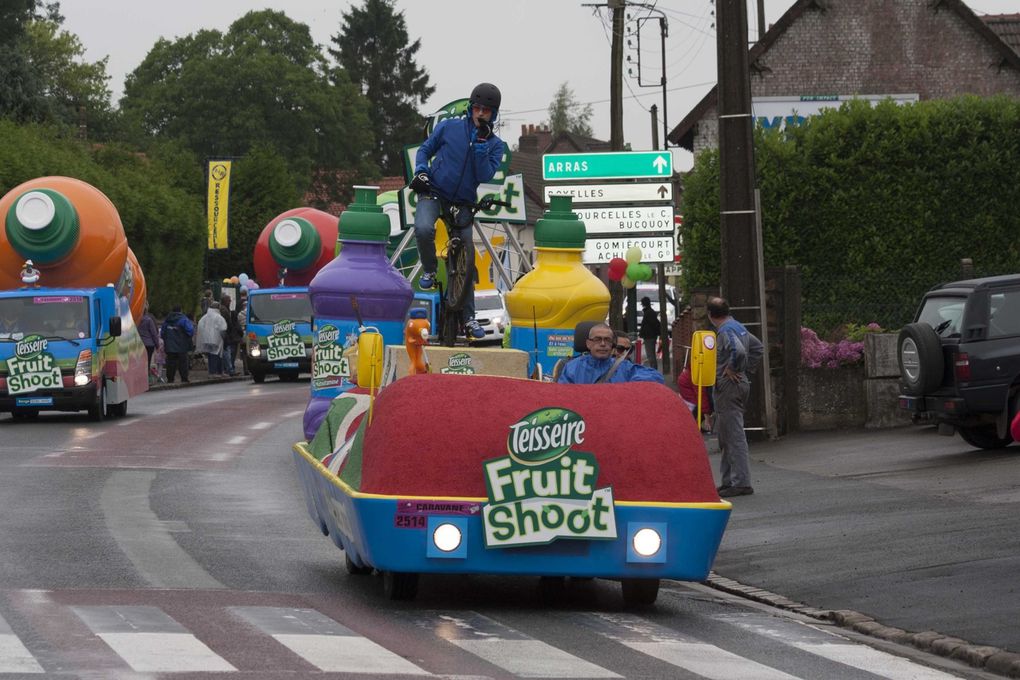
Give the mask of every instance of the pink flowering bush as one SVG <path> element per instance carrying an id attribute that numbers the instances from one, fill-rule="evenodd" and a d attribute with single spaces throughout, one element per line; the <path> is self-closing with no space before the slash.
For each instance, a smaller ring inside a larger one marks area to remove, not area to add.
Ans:
<path id="1" fill-rule="evenodd" d="M 813 368 L 837 368 L 841 366 L 857 364 L 863 360 L 864 350 L 863 336 L 871 332 L 883 332 L 882 328 L 877 323 L 871 323 L 866 326 L 851 324 L 844 330 L 845 337 L 831 342 L 822 340 L 812 329 L 801 327 L 801 364 L 806 367 Z"/>

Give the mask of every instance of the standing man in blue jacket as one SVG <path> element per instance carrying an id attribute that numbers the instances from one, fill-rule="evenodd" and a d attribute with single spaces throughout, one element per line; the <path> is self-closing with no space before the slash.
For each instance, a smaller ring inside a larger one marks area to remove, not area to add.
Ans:
<path id="1" fill-rule="evenodd" d="M 423 290 L 431 289 L 435 284 L 438 264 L 435 245 L 436 221 L 444 204 L 476 203 L 478 185 L 492 179 L 500 165 L 505 144 L 493 131 L 501 101 L 501 93 L 495 85 L 482 82 L 471 92 L 468 116 L 442 120 L 417 152 L 413 179 L 408 187 L 418 195 L 414 226 L 418 251 L 424 272 L 418 282 Z M 476 339 L 484 338 L 484 331 L 474 317 L 474 269 L 468 275 L 467 293 L 461 314 L 467 334 Z M 458 213 L 458 224 L 447 225 L 450 237 L 459 237 L 473 256 L 472 225 L 473 217 L 469 211 Z"/>

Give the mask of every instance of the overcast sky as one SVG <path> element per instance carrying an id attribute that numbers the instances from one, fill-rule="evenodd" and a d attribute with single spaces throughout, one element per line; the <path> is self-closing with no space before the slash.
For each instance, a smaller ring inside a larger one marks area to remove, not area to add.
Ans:
<path id="1" fill-rule="evenodd" d="M 398 10 L 403 11 L 411 40 L 422 39 L 416 63 L 426 68 L 437 91 L 424 107 L 427 114 L 448 102 L 466 96 L 477 82 L 488 81 L 499 85 L 503 95 L 501 137 L 514 145 L 524 124 L 546 121 L 548 106 L 560 84 L 567 82 L 580 102 L 592 104 L 594 136 L 609 140 L 609 11 L 584 5 L 605 4 L 605 0 L 507 0 L 487 3 L 468 0 L 396 0 Z M 60 0 L 65 29 L 79 36 L 91 62 L 108 56 L 114 102 L 122 95 L 124 77 L 138 66 L 158 38 L 175 39 L 209 27 L 225 32 L 233 21 L 249 11 L 268 8 L 284 11 L 290 18 L 310 26 L 313 38 L 324 46 L 339 32 L 342 11 L 363 0 L 276 0 Z M 669 128 L 675 126 L 714 84 L 716 79 L 716 48 L 712 2 L 708 0 L 659 0 L 656 6 L 666 14 L 669 28 L 666 50 L 668 88 L 667 111 Z M 651 149 L 650 105 L 659 105 L 661 143 L 662 89 L 658 86 L 661 56 L 657 21 L 650 21 L 642 35 L 643 81 L 654 87 L 639 86 L 636 60 L 625 66 L 634 69 L 634 78 L 625 78 L 624 122 L 626 139 L 634 149 Z M 1020 0 L 965 0 L 978 14 L 1020 13 Z M 793 4 L 793 0 L 766 0 L 766 25 L 773 23 Z M 756 0 L 749 0 L 750 39 L 756 39 Z M 689 166 L 689 154 L 677 155 L 678 167 Z M 648 15 L 633 8 L 635 18 Z M 637 60 L 636 48 L 625 52 Z"/>

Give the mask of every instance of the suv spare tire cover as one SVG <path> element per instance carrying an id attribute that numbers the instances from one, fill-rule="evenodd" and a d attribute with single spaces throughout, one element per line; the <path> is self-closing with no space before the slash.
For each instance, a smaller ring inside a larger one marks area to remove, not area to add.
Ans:
<path id="1" fill-rule="evenodd" d="M 944 371 L 943 354 L 941 342 L 933 328 L 926 323 L 910 323 L 900 331 L 898 341 L 898 360 L 901 376 L 900 381 L 905 393 L 911 396 L 921 396 L 934 391 L 941 385 Z"/>

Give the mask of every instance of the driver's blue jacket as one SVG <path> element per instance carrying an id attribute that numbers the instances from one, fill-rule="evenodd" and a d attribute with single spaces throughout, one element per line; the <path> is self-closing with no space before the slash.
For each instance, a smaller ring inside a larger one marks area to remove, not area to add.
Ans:
<path id="1" fill-rule="evenodd" d="M 597 359 L 588 354 L 584 354 L 569 361 L 564 367 L 557 381 L 558 383 L 579 384 L 593 384 L 612 367 L 615 361 L 615 357 L 609 357 L 605 359 Z M 664 385 L 664 378 L 657 370 L 637 364 L 625 359 L 607 382 L 612 383 L 621 383 L 639 381 L 656 382 Z"/>
<path id="2" fill-rule="evenodd" d="M 469 116 L 445 119 L 438 124 L 428 138 L 417 151 L 414 174 L 425 172 L 429 174 L 434 191 L 440 198 L 453 202 L 474 203 L 477 199 L 477 186 L 492 179 L 500 165 L 504 149 L 504 142 L 494 134 L 486 141 L 477 141 L 475 127 Z"/>

